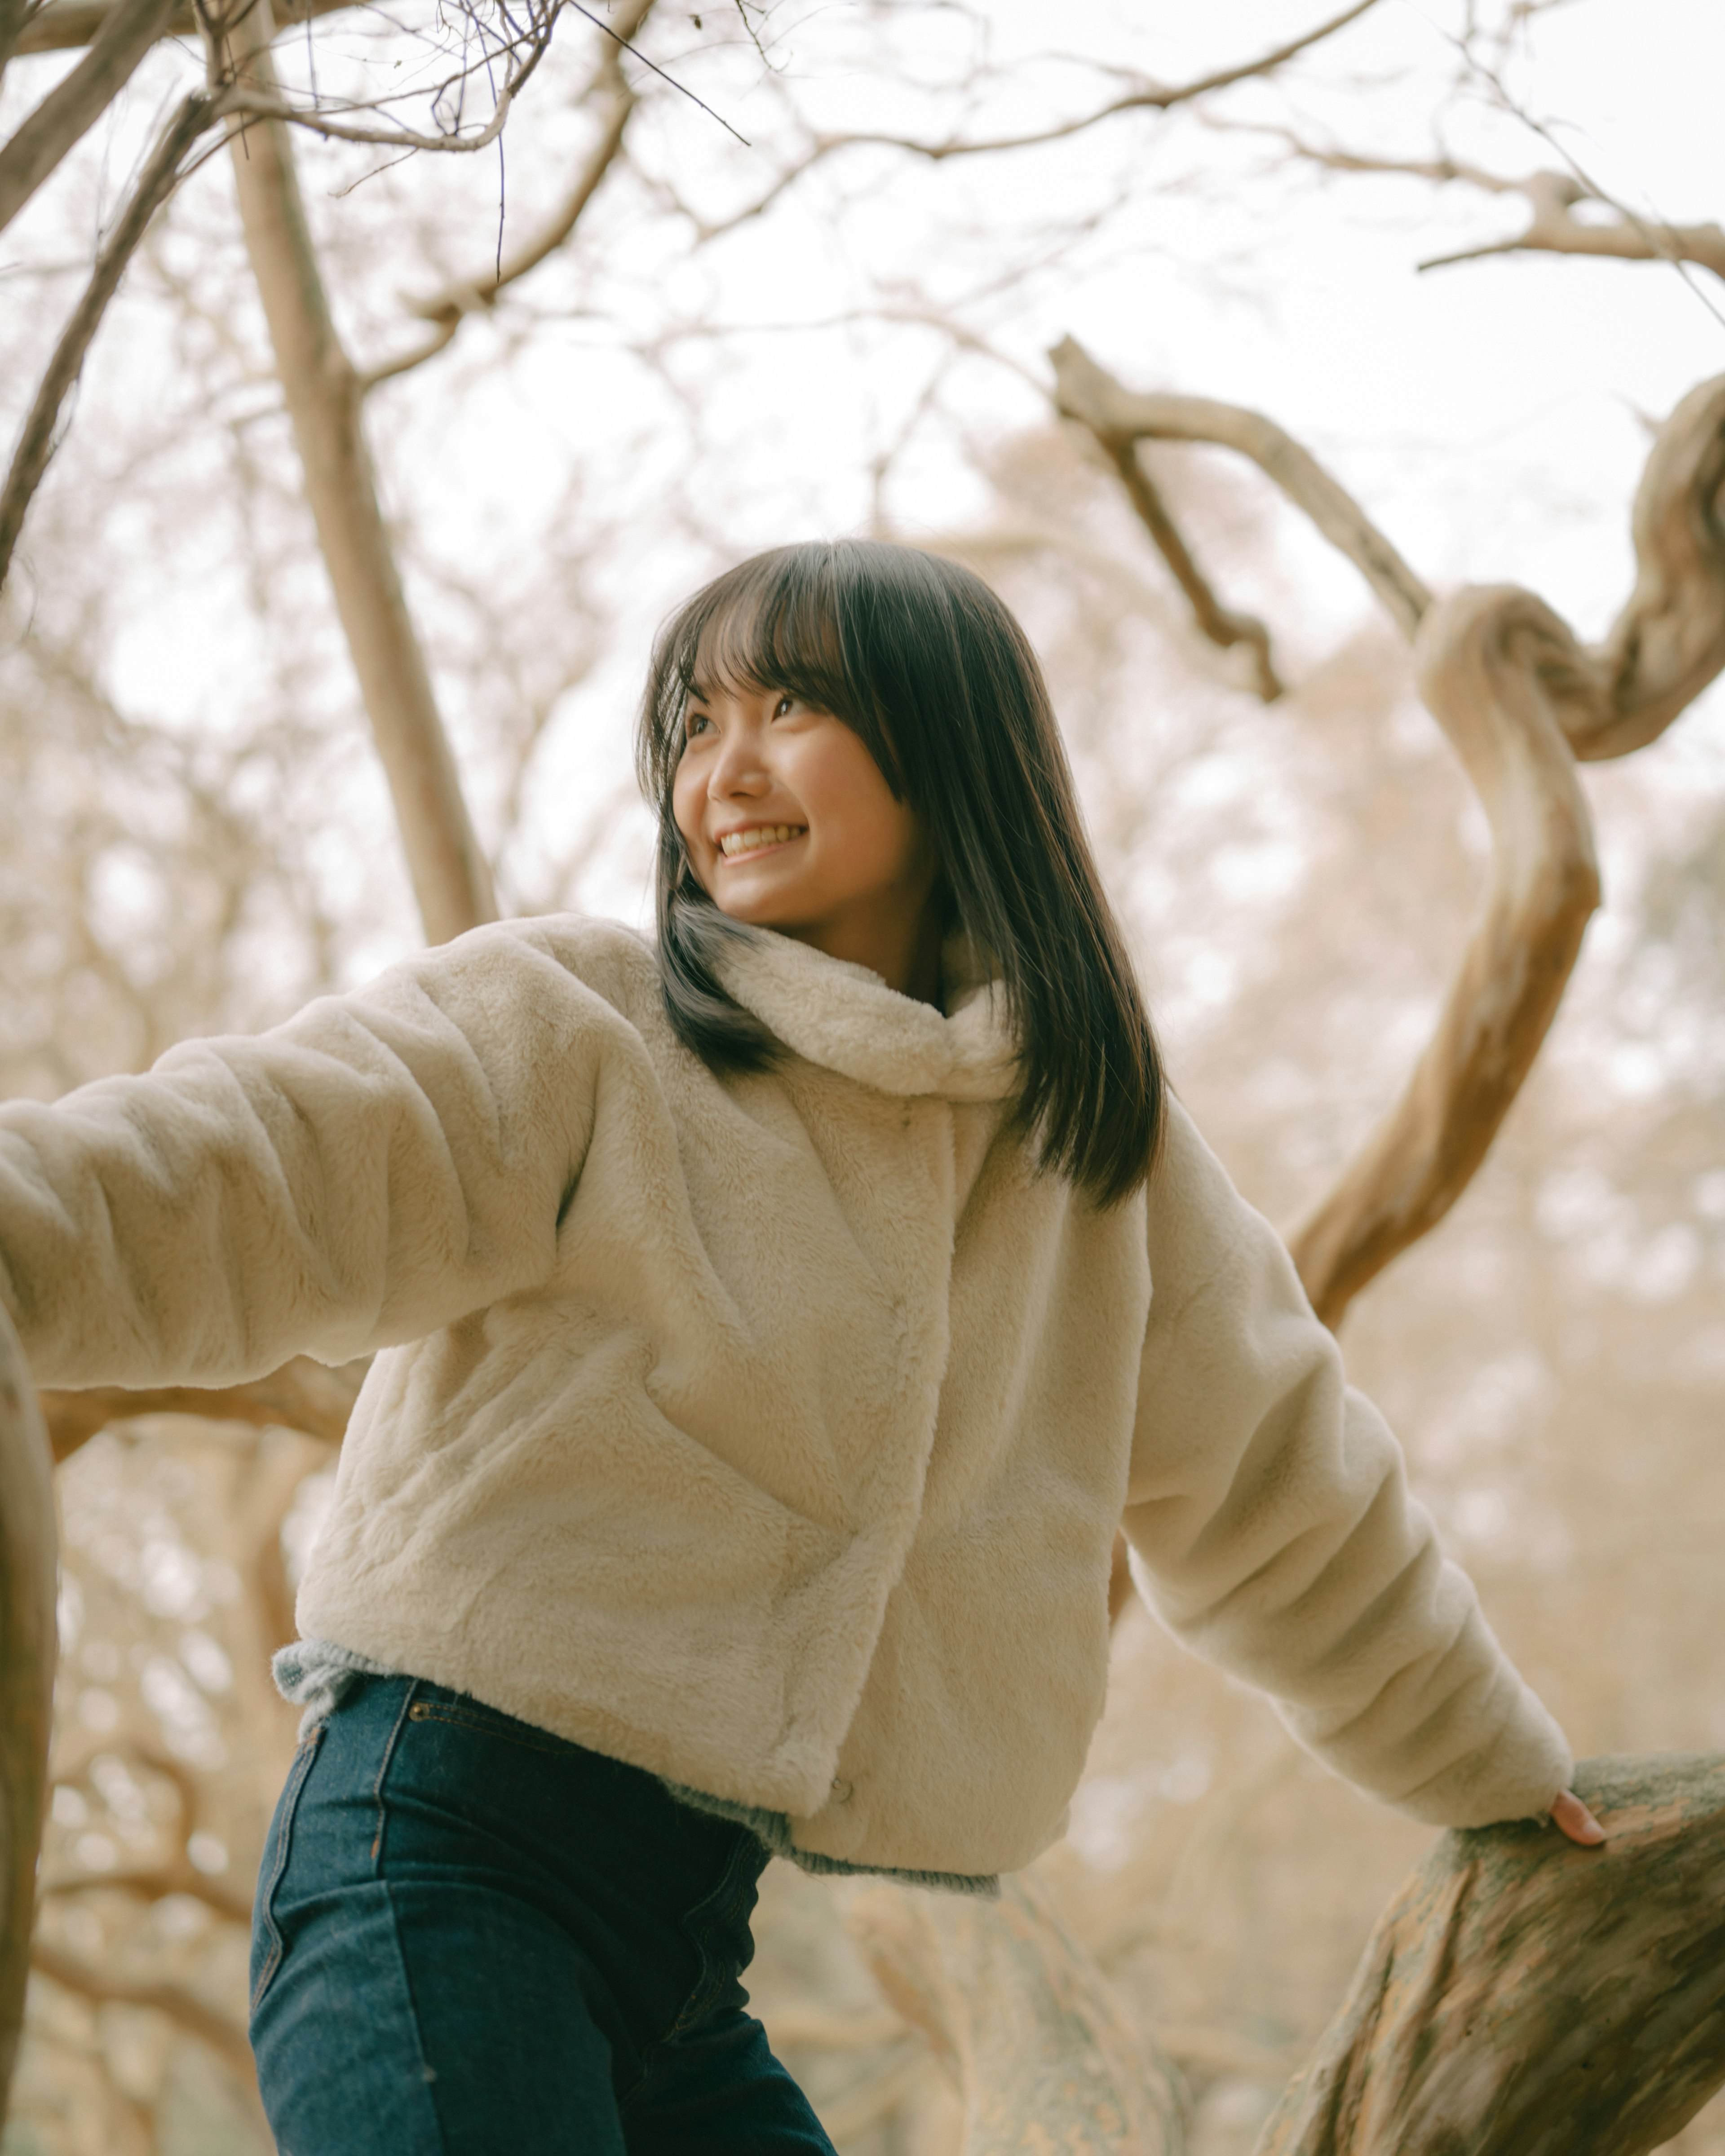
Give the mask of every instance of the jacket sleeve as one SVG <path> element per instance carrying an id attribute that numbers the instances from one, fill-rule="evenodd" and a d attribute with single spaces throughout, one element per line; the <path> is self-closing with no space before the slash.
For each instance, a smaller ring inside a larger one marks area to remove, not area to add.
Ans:
<path id="1" fill-rule="evenodd" d="M 239 1383 L 300 1352 L 334 1363 L 429 1332 L 544 1278 L 552 1261 L 560 1204 L 582 1166 L 606 1034 L 629 1030 L 616 1013 L 527 937 L 488 928 L 392 969 L 362 993 L 316 1001 L 287 1024 L 259 1037 L 198 1040 L 174 1048 L 146 1075 L 88 1084 L 52 1106 L 15 1101 L 0 1107 L 0 1290 L 39 1383 L 71 1385 Z"/>
<path id="2" fill-rule="evenodd" d="M 1372 1404 L 1346 1384 L 1335 1341 L 1313 1315 L 1281 1238 L 1240 1196 L 1177 1104 L 1148 1203 L 1152 1291 L 1125 1522 L 1140 1589 L 1164 1625 L 1189 1647 L 1269 1694 L 1293 1736 L 1341 1775 L 1422 1822 L 1465 1826 L 1545 1813 L 1574 1765 L 1562 1732 L 1508 1661 L 1485 1621 L 1469 1578 L 1440 1553 L 1431 1518 L 1409 1495 L 1399 1446 Z"/>

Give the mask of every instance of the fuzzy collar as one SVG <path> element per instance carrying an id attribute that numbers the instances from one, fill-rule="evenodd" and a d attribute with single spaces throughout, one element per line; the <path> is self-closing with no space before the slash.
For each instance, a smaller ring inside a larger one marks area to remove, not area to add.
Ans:
<path id="1" fill-rule="evenodd" d="M 1004 1099 L 1019 1083 L 1015 1045 L 1008 1028 L 999 983 L 982 978 L 963 937 L 950 937 L 942 951 L 947 1012 L 900 994 L 866 967 L 832 958 L 807 945 L 766 929 L 751 928 L 727 941 L 716 964 L 726 990 L 792 1050 L 803 1058 L 886 1093 L 972 1101 Z"/>

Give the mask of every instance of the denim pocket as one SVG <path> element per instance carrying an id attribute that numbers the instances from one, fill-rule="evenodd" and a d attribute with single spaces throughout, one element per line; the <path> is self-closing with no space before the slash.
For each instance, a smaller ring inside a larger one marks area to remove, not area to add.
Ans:
<path id="1" fill-rule="evenodd" d="M 290 1853 L 295 1815 L 301 1792 L 326 1731 L 326 1723 L 315 1724 L 297 1747 L 285 1787 L 274 1815 L 259 1871 L 254 1910 L 250 1969 L 249 2012 L 256 2012 L 280 1963 L 285 1946 L 275 1915 L 275 1899 Z"/>
<path id="2" fill-rule="evenodd" d="M 438 1723 L 503 1740 L 526 1750 L 558 1757 L 583 1757 L 584 1748 L 461 1695 L 442 1692 L 430 1696 L 423 1686 L 408 1708 L 408 1718 L 413 1722 Z"/>

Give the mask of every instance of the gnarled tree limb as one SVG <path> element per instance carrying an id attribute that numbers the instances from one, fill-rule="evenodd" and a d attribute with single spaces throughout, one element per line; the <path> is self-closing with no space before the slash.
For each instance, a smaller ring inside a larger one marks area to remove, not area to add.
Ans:
<path id="1" fill-rule="evenodd" d="M 1638 575 L 1630 598 L 1596 654 L 1597 672 L 1585 699 L 1566 698 L 1560 708 L 1571 747 L 1584 762 L 1627 754 L 1658 737 L 1725 668 L 1725 376 L 1698 385 L 1681 401 L 1661 429 L 1643 471 L 1631 517 Z"/>
<path id="2" fill-rule="evenodd" d="M 1288 1241 L 1315 1310 L 1333 1327 L 1365 1283 L 1440 1219 L 1471 1181 L 1529 1070 L 1553 1018 L 1600 891 L 1591 825 L 1552 691 L 1586 668 L 1568 627 L 1538 599 L 1513 588 L 1464 588 L 1432 609 L 1415 639 L 1416 674 L 1424 698 L 1455 747 L 1490 821 L 1493 850 L 1485 900 L 1430 1038 L 1397 1103 Z"/>
<path id="3" fill-rule="evenodd" d="M 35 1892 L 35 1870 L 43 1825 L 56 1655 L 56 1537 L 50 1458 L 21 1349 L 6 1312 L 0 1308 L 0 2127 L 3 2124 L 22 2020 Z"/>
<path id="4" fill-rule="evenodd" d="M 1233 449 L 1255 462 L 1329 542 L 1355 563 L 1399 627 L 1411 637 L 1431 601 L 1431 593 L 1358 505 L 1308 451 L 1265 415 L 1209 399 L 1161 393 L 1135 393 L 1109 375 L 1072 338 L 1066 338 L 1050 354 L 1055 374 L 1055 403 L 1061 414 L 1086 425 L 1111 454 L 1144 439 L 1208 443 Z"/>
<path id="5" fill-rule="evenodd" d="M 1622 755 L 1657 736 L 1725 665 L 1725 377 L 1692 391 L 1661 430 L 1644 474 L 1634 513 L 1638 580 L 1624 612 L 1601 647 L 1586 648 L 1542 600 L 1512 588 L 1464 588 L 1438 603 L 1362 510 L 1303 449 L 1261 415 L 1208 400 L 1127 391 L 1070 339 L 1054 352 L 1058 408 L 1089 428 L 1132 483 L 1126 457 L 1143 438 L 1206 440 L 1251 457 L 1350 560 L 1414 645 L 1416 675 L 1424 699 L 1450 737 L 1486 812 L 1494 852 L 1485 901 L 1430 1040 L 1399 1100 L 1290 1242 L 1309 1296 L 1327 1323 L 1338 1324 L 1353 1294 L 1445 1214 L 1472 1177 L 1531 1066 L 1558 1007 L 1599 891 L 1590 830 L 1573 761 Z"/>
<path id="6" fill-rule="evenodd" d="M 1578 1768 L 1575 1788 L 1608 1830 L 1603 1848 L 1580 1850 L 1543 1822 L 1445 1834 L 1378 1923 L 1343 2008 L 1265 2128 L 1256 2156 L 1640 2156 L 1671 2139 L 1725 2080 L 1725 1757 L 1597 1759 Z"/>

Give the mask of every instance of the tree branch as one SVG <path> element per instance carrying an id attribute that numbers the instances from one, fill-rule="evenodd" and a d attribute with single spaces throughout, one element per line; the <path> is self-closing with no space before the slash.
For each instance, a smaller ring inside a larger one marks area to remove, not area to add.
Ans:
<path id="1" fill-rule="evenodd" d="M 1445 1834 L 1379 1922 L 1345 2003 L 1307 2066 L 1290 2087 L 1258 2142 L 1258 2156 L 1522 2156 L 1538 2149 L 1572 2156 L 1635 2156 L 1669 2143 L 1725 2078 L 1725 1758 L 1671 1757 L 1584 1762 L 1574 1786 L 1608 1830 L 1603 1847 L 1579 1850 L 1542 1821 Z"/>
<path id="2" fill-rule="evenodd" d="M 30 16 L 19 37 L 17 49 L 20 55 L 74 49 L 92 44 L 127 0 L 48 0 Z M 369 3 L 369 0 L 280 0 L 271 11 L 277 31 L 323 15 Z M 159 37 L 198 36 L 201 28 L 190 0 L 173 0 Z"/>
<path id="3" fill-rule="evenodd" d="M 1353 3 L 1307 33 L 1252 59 L 1176 86 L 1147 81 L 1077 117 L 1048 128 L 1002 136 L 939 141 L 867 131 L 814 136 L 807 151 L 783 171 L 750 204 L 714 224 L 696 223 L 700 238 L 710 240 L 762 215 L 801 177 L 831 156 L 856 147 L 891 148 L 937 163 L 954 158 L 991 155 L 1045 146 L 1072 138 L 1122 115 L 1140 110 L 1168 110 L 1248 80 L 1270 74 L 1296 56 L 1342 31 L 1376 4 L 1376 0 L 1355 0 Z"/>
<path id="4" fill-rule="evenodd" d="M 1260 619 L 1224 608 L 1193 557 L 1132 441 L 1106 445 L 1135 510 L 1190 603 L 1197 627 L 1209 641 L 1224 650 L 1244 642 L 1254 651 L 1256 691 L 1263 701 L 1274 701 L 1284 693 L 1284 687 L 1273 663 L 1269 630 Z"/>
<path id="5" fill-rule="evenodd" d="M 896 148 L 936 162 L 957 157 L 989 155 L 1033 147 L 1068 139 L 1122 114 L 1139 110 L 1167 110 L 1246 80 L 1271 74 L 1296 56 L 1339 32 L 1368 12 L 1377 0 L 1353 0 L 1353 3 L 1313 29 L 1251 59 L 1175 86 L 1147 82 L 1085 115 L 1046 129 L 988 138 L 936 141 L 884 133 L 859 132 L 816 137 L 816 149 L 822 156 L 839 148 L 867 146 Z"/>
<path id="6" fill-rule="evenodd" d="M 0 151 L 0 231 L 5 228 L 48 177 L 104 112 L 164 29 L 173 0 L 119 0 L 85 56 L 29 115 Z"/>
<path id="7" fill-rule="evenodd" d="M 418 346 L 359 377 L 362 393 L 424 363 L 451 343 L 467 316 L 491 309 L 499 292 L 533 270 L 568 239 L 621 150 L 629 123 L 638 101 L 622 72 L 619 54 L 621 43 L 636 36 L 650 13 L 655 0 L 631 0 L 611 31 L 620 44 L 608 46 L 588 90 L 608 88 L 610 107 L 598 136 L 559 208 L 533 236 L 489 275 L 450 285 L 439 294 L 409 303 L 409 312 L 434 326 L 432 335 Z"/>
<path id="8" fill-rule="evenodd" d="M 110 1424 L 157 1414 L 182 1414 L 258 1427 L 285 1427 L 335 1445 L 341 1443 L 367 1364 L 360 1362 L 334 1370 L 300 1356 L 264 1378 L 228 1389 L 212 1389 L 183 1387 L 137 1391 L 120 1388 L 43 1391 L 39 1399 L 54 1459 L 61 1463 Z"/>
<path id="9" fill-rule="evenodd" d="M 1521 196 L 1528 208 L 1528 222 L 1520 233 L 1419 262 L 1420 271 L 1517 251 L 1621 260 L 1677 262 L 1701 266 L 1725 280 L 1725 229 L 1715 223 L 1676 225 L 1635 216 L 1572 172 L 1543 170 L 1515 177 L 1449 157 L 1407 159 L 1351 151 L 1333 145 L 1319 145 L 1284 126 L 1212 119 L 1209 124 L 1222 131 L 1252 134 L 1279 141 L 1300 160 L 1321 170 L 1351 174 L 1412 177 L 1435 186 L 1461 184 L 1494 196 Z M 1587 222 L 1573 214 L 1578 205 L 1593 202 L 1614 211 L 1615 222 Z"/>
<path id="10" fill-rule="evenodd" d="M 1492 831 L 1492 856 L 1482 910 L 1468 939 L 1432 1035 L 1396 1102 L 1289 1243 L 1317 1312 L 1335 1327 L 1358 1291 L 1448 1212 L 1473 1177 L 1526 1077 L 1557 1010 L 1599 892 L 1591 828 L 1574 762 L 1625 754 L 1660 734 L 1725 667 L 1725 376 L 1691 392 L 1661 431 L 1638 490 L 1634 523 L 1639 578 L 1605 644 L 1589 649 L 1538 598 L 1511 587 L 1463 588 L 1437 603 L 1363 511 L 1301 447 L 1261 415 L 1202 399 L 1132 393 L 1068 340 L 1054 352 L 1058 408 L 1090 428 L 1132 486 L 1140 438 L 1216 442 L 1255 459 L 1359 569 L 1412 642 L 1419 687 L 1473 783 Z"/>
<path id="11" fill-rule="evenodd" d="M 65 400 L 79 377 L 90 344 L 128 262 L 155 213 L 177 182 L 181 159 L 194 141 L 213 123 L 215 107 L 208 98 L 198 93 L 185 99 L 158 138 L 128 203 L 97 259 L 90 281 L 59 339 L 24 424 L 0 494 L 0 588 L 3 586 L 26 512 L 54 451 L 56 424 Z"/>
<path id="12" fill-rule="evenodd" d="M 30 1951 L 31 1968 L 55 1983 L 96 2005 L 121 2005 L 149 2009 L 162 2014 L 178 2027 L 211 2046 L 231 2069 L 244 2089 L 255 2090 L 255 2069 L 245 2030 L 238 2022 L 213 2008 L 187 1987 L 168 1980 L 129 1979 L 95 1968 L 63 1948 L 39 1938 Z"/>
<path id="13" fill-rule="evenodd" d="M 1431 603 L 1431 593 L 1345 490 L 1286 431 L 1261 414 L 1209 399 L 1129 391 L 1098 366 L 1076 341 L 1067 338 L 1052 351 L 1059 412 L 1088 427 L 1110 454 L 1142 439 L 1204 442 L 1233 449 L 1257 463 L 1331 543 L 1353 562 L 1404 633 L 1411 637 Z"/>
<path id="14" fill-rule="evenodd" d="M 496 915 L 490 872 L 474 834 L 378 501 L 377 485 L 360 418 L 360 383 L 335 330 L 299 190 L 287 128 L 277 119 L 231 130 L 231 147 L 244 228 L 332 592 L 395 804 L 403 849 L 428 939 L 439 943 Z M 275 103 L 268 0 L 260 0 L 235 40 L 261 104 Z"/>

